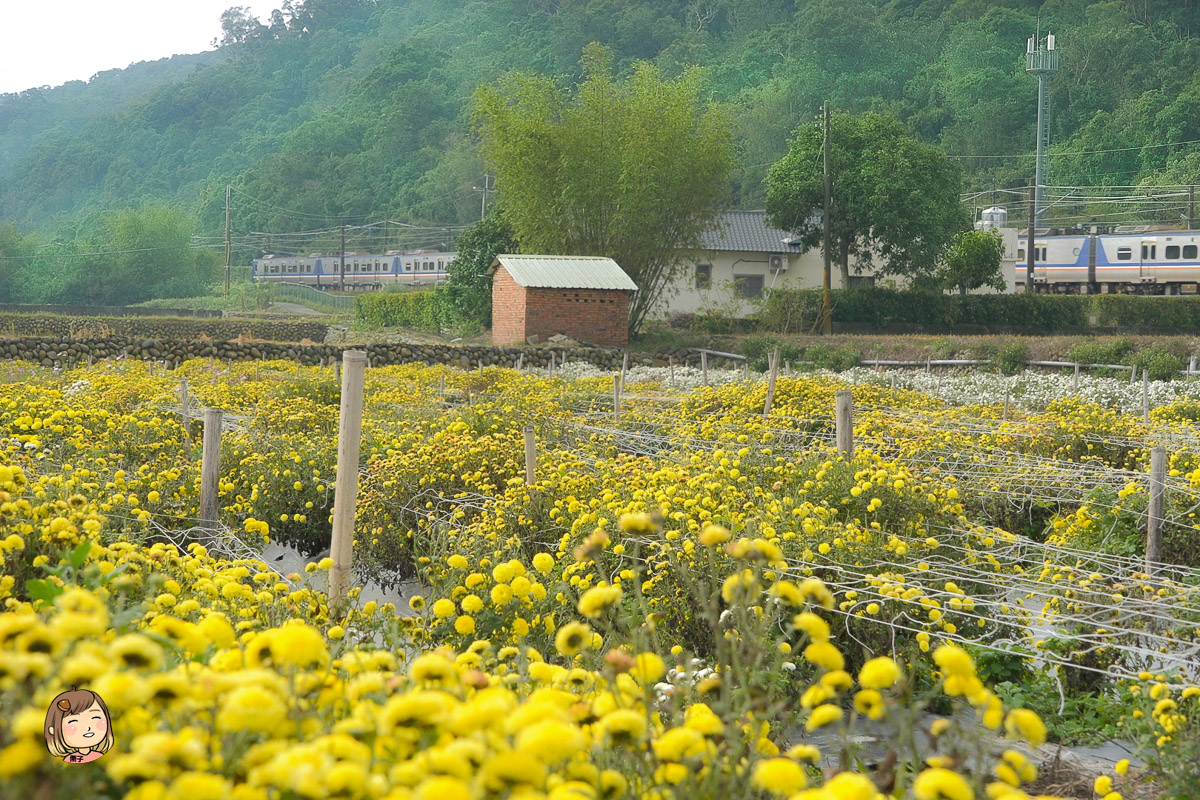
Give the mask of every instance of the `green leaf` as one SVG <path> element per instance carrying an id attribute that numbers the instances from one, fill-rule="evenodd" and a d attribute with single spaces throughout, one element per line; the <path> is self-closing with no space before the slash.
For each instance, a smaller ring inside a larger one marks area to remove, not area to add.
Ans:
<path id="1" fill-rule="evenodd" d="M 40 600 L 47 605 L 52 605 L 55 599 L 63 593 L 64 589 L 56 584 L 44 579 L 28 579 L 25 585 L 29 596 L 36 600 Z"/>
<path id="2" fill-rule="evenodd" d="M 101 577 L 100 581 L 101 585 L 106 584 L 119 575 L 126 571 L 129 566 L 129 563 L 123 563 Z"/>
<path id="3" fill-rule="evenodd" d="M 84 562 L 92 545 L 92 540 L 86 540 L 70 552 L 67 560 L 71 567 L 78 569 Z"/>

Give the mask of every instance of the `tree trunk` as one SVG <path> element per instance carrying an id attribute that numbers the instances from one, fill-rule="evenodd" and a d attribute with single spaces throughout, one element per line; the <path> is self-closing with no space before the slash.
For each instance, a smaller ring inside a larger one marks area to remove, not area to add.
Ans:
<path id="1" fill-rule="evenodd" d="M 846 289 L 850 287 L 849 260 L 849 243 L 843 243 L 841 249 L 839 264 L 842 281 L 841 289 Z"/>

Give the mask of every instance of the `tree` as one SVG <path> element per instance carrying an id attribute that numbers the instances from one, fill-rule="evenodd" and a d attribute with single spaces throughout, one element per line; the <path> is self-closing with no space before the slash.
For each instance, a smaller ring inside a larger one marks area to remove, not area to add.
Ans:
<path id="1" fill-rule="evenodd" d="M 844 287 L 849 282 L 851 256 L 859 269 L 872 264 L 881 273 L 915 276 L 933 272 L 939 256 L 956 234 L 968 228 L 970 215 L 959 199 L 962 183 L 962 169 L 937 148 L 917 141 L 892 115 L 869 113 L 860 116 L 833 114 L 831 120 L 831 153 L 832 195 L 830 219 L 832 258 L 840 267 Z M 819 124 L 799 127 L 791 140 L 789 152 L 768 171 L 766 208 L 772 226 L 796 233 L 809 248 L 822 242 L 823 175 L 822 160 L 823 132 Z"/>
<path id="2" fill-rule="evenodd" d="M 635 333 L 720 211 L 728 195 L 729 177 L 734 165 L 732 130 L 727 114 L 703 100 L 700 72 L 688 69 L 675 81 L 666 81 L 652 64 L 638 62 L 627 82 L 616 81 L 611 70 L 611 52 L 593 43 L 583 51 L 583 79 L 572 97 L 544 77 L 523 73 L 511 74 L 497 84 L 477 90 L 474 121 L 482 139 L 482 154 L 494 175 L 500 212 L 512 228 L 523 252 L 612 257 L 639 286 L 631 305 L 629 329 Z"/>
<path id="3" fill-rule="evenodd" d="M 440 318 L 452 325 L 491 327 L 491 279 L 485 275 L 496 255 L 513 252 L 516 248 L 513 232 L 499 215 L 493 213 L 472 225 L 459 236 L 456 242 L 456 256 L 447 269 L 448 274 L 446 283 L 438 287 L 436 300 Z"/>
<path id="4" fill-rule="evenodd" d="M 1002 292 L 1007 286 L 1000 268 L 1004 249 L 1002 237 L 995 231 L 983 231 L 969 230 L 957 235 L 944 253 L 938 276 L 940 285 L 947 289 L 957 289 L 964 295 L 970 290 L 988 286 Z"/>

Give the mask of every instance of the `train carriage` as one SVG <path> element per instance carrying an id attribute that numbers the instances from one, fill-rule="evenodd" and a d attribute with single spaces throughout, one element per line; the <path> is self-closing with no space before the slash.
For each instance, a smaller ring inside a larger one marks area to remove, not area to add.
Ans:
<path id="1" fill-rule="evenodd" d="M 389 285 L 417 285 L 442 283 L 446 278 L 448 268 L 456 253 L 424 250 L 399 253 L 371 254 L 345 253 L 344 281 L 342 273 L 342 256 L 315 254 L 306 257 L 269 255 L 253 261 L 252 281 L 265 283 L 282 282 L 312 286 L 314 288 L 334 289 L 342 285 L 351 290 L 368 290 L 381 289 Z"/>
<path id="2" fill-rule="evenodd" d="M 1146 231 L 1110 233 L 1034 236 L 1034 286 L 1037 291 L 1051 293 L 1085 293 L 1194 294 L 1200 287 L 1200 232 L 1194 231 Z M 1027 236 L 1018 236 L 1015 280 L 1020 290 L 1027 281 Z"/>

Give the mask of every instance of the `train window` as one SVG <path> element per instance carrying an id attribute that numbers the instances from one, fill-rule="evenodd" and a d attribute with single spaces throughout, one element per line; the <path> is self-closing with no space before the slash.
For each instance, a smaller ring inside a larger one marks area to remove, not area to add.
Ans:
<path id="1" fill-rule="evenodd" d="M 1177 260 L 1180 256 L 1180 247 L 1177 245 L 1169 245 L 1165 247 L 1165 258 L 1169 260 Z"/>
<path id="2" fill-rule="evenodd" d="M 410 260 L 410 262 L 404 262 L 404 272 L 413 272 L 413 264 Z"/>
<path id="3" fill-rule="evenodd" d="M 1183 258 L 1188 259 L 1193 259 L 1197 258 L 1197 245 L 1191 244 L 1187 245 L 1184 245 L 1182 251 Z"/>
<path id="4" fill-rule="evenodd" d="M 1143 244 L 1141 249 L 1142 259 L 1143 261 L 1148 260 L 1155 260 L 1156 256 L 1156 245 L 1149 245 Z"/>
<path id="5" fill-rule="evenodd" d="M 1122 261 L 1127 261 L 1132 260 L 1132 249 L 1129 247 L 1119 247 L 1117 250 L 1117 260 Z"/>
<path id="6" fill-rule="evenodd" d="M 1076 248 L 1073 248 L 1073 255 L 1075 256 L 1079 256 L 1082 250 L 1078 247 L 1074 247 Z"/>

